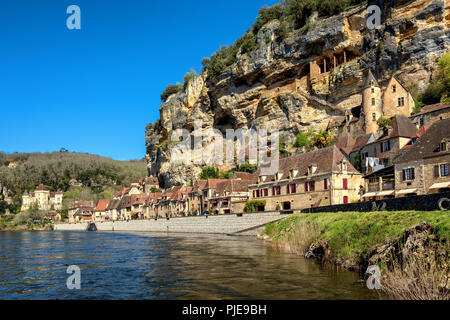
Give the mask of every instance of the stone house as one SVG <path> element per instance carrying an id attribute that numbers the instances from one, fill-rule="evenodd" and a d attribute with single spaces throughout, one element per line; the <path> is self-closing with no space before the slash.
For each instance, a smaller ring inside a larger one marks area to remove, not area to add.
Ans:
<path id="1" fill-rule="evenodd" d="M 160 187 L 159 182 L 157 178 L 153 176 L 150 176 L 145 179 L 144 180 L 144 192 L 148 194 L 151 193 L 152 193 L 153 190 L 160 189 Z"/>
<path id="2" fill-rule="evenodd" d="M 59 191 L 55 192 L 51 192 L 47 189 L 41 184 L 35 189 L 35 191 L 31 193 L 25 192 L 22 197 L 22 206 L 21 210 L 24 211 L 28 210 L 31 206 L 36 205 L 38 209 L 46 211 L 51 210 L 62 210 L 63 192 Z"/>
<path id="3" fill-rule="evenodd" d="M 130 196 L 131 204 L 131 215 L 133 219 L 143 219 L 144 217 L 144 209 L 145 203 L 147 200 L 148 196 L 145 192 L 140 194 L 134 194 Z"/>
<path id="4" fill-rule="evenodd" d="M 411 195 L 420 195 L 441 192 L 450 190 L 449 164 L 450 162 L 450 118 L 434 123 L 422 136 L 416 143 L 406 150 L 401 153 L 394 161 L 395 169 L 395 192 L 397 197 L 401 197 Z"/>
<path id="5" fill-rule="evenodd" d="M 114 199 L 110 201 L 107 207 L 106 212 L 107 219 L 111 221 L 117 221 L 119 216 L 119 212 L 118 210 L 121 200 L 122 199 L 118 198 L 115 197 Z"/>
<path id="6" fill-rule="evenodd" d="M 92 217 L 94 212 L 94 205 L 92 201 L 77 201 L 72 203 L 69 209 L 68 208 L 69 223 L 73 223 L 84 222 L 92 221 Z"/>
<path id="7" fill-rule="evenodd" d="M 382 118 L 391 118 L 397 116 L 409 117 L 414 109 L 415 103 L 412 96 L 395 77 L 392 77 L 385 88 L 382 88 L 370 70 L 368 71 L 362 90 L 361 104 L 346 111 L 346 115 L 329 123 L 329 129 L 336 127 L 338 128 L 339 136 L 349 135 L 353 137 L 357 137 L 366 134 L 374 134 L 376 137 L 380 129 L 377 121 Z"/>
<path id="8" fill-rule="evenodd" d="M 162 193 L 149 193 L 147 196 L 143 209 L 144 213 L 144 218 L 147 219 L 151 219 L 156 217 L 159 216 L 158 207 L 158 203 L 161 197 L 162 197 Z"/>
<path id="9" fill-rule="evenodd" d="M 107 214 L 107 209 L 110 202 L 109 200 L 103 199 L 101 201 L 100 199 L 94 209 L 93 220 L 93 221 L 98 222 L 103 222 L 109 220 L 109 216 Z"/>
<path id="10" fill-rule="evenodd" d="M 191 193 L 192 189 L 191 187 L 177 186 L 165 191 L 162 195 L 161 199 L 157 205 L 158 215 L 164 217 L 185 216 L 189 215 L 189 193 Z"/>
<path id="11" fill-rule="evenodd" d="M 261 211 L 298 210 L 314 207 L 348 203 L 360 200 L 360 189 L 364 186 L 362 176 L 347 159 L 345 155 L 335 146 L 297 155 L 288 158 L 280 159 L 278 173 L 268 176 L 261 175 L 261 167 L 255 172 L 259 176 L 258 183 L 249 186 L 249 200 L 266 200 L 265 208 L 260 208 Z"/>
<path id="12" fill-rule="evenodd" d="M 196 215 L 200 214 L 204 212 L 204 207 L 208 208 L 207 207 L 207 205 L 205 206 L 202 200 L 203 200 L 203 189 L 205 188 L 208 181 L 206 180 L 196 180 L 193 187 L 189 195 L 189 211 L 191 215 Z"/>
<path id="13" fill-rule="evenodd" d="M 359 137 L 355 139 L 348 135 L 341 138 L 336 144 L 340 151 L 344 153 L 355 168 L 359 170 L 357 167 L 358 161 L 361 167 L 361 149 L 366 145 L 375 141 L 375 136 L 372 134 L 366 134 Z"/>
<path id="14" fill-rule="evenodd" d="M 362 172 L 369 173 L 379 170 L 392 165 L 392 160 L 399 152 L 405 146 L 416 136 L 418 130 L 408 118 L 404 116 L 396 116 L 391 119 L 391 125 L 383 130 L 383 134 L 377 139 L 361 148 L 360 152 Z"/>
<path id="15" fill-rule="evenodd" d="M 432 105 L 425 106 L 417 113 L 413 114 L 410 118 L 413 123 L 419 128 L 425 126 L 429 126 L 436 122 L 450 118 L 450 104 L 445 104 L 439 103 Z"/>
<path id="16" fill-rule="evenodd" d="M 246 203 L 249 198 L 248 188 L 250 185 L 255 183 L 255 180 L 241 180 L 233 179 L 225 182 L 219 183 L 215 191 L 215 195 L 208 199 L 208 203 L 209 202 L 208 206 L 212 209 L 212 213 L 216 215 L 228 214 L 237 213 L 243 213 Z"/>
<path id="17" fill-rule="evenodd" d="M 132 212 L 131 195 L 126 195 L 122 197 L 118 207 L 118 220 L 131 220 L 132 218 Z"/>

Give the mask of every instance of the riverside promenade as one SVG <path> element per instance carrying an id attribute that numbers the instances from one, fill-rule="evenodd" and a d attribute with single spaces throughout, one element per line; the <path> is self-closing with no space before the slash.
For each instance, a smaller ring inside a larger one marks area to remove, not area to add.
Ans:
<path id="1" fill-rule="evenodd" d="M 169 219 L 161 218 L 157 220 L 137 220 L 128 222 L 124 221 L 106 222 L 96 222 L 97 231 L 114 232 L 156 232 L 210 234 L 224 234 L 233 235 L 252 236 L 256 235 L 263 230 L 266 224 L 280 220 L 286 217 L 278 212 L 251 213 L 243 214 L 242 216 L 234 215 L 205 216 L 185 217 L 178 217 Z M 76 224 L 55 224 L 54 230 L 63 231 L 85 231 L 88 227 L 88 223 L 78 223 Z"/>

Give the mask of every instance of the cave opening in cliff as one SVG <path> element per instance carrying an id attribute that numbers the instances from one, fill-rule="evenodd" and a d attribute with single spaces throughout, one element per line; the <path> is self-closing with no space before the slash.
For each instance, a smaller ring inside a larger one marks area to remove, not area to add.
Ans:
<path id="1" fill-rule="evenodd" d="M 216 127 L 218 127 L 221 129 L 232 129 L 235 122 L 235 120 L 228 112 L 224 112 L 224 113 L 216 115 Z"/>

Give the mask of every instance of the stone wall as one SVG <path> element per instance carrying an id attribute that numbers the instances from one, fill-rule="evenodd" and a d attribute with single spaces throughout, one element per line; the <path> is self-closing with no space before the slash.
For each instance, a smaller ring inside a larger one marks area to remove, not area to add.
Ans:
<path id="1" fill-rule="evenodd" d="M 125 222 L 112 222 L 96 223 L 98 231 L 135 232 L 162 232 L 185 233 L 210 234 L 232 234 L 249 235 L 256 234 L 265 224 L 279 220 L 285 217 L 278 212 L 264 212 L 266 213 L 244 214 L 240 217 L 235 215 L 210 216 L 207 218 L 204 216 L 188 217 L 172 218 L 168 220 L 162 218 L 158 220 L 145 220 Z M 78 224 L 55 224 L 55 230 L 62 231 L 84 231 L 88 228 L 86 223 Z"/>
<path id="2" fill-rule="evenodd" d="M 412 210 L 423 211 L 431 211 L 440 210 L 438 204 L 440 199 L 445 198 L 450 199 L 450 193 L 438 193 L 440 194 L 435 194 L 419 196 L 415 196 L 391 199 L 387 199 L 360 203 L 354 203 L 343 205 L 328 206 L 301 210 L 305 213 L 334 212 L 368 212 L 385 210 L 388 211 L 408 211 Z"/>

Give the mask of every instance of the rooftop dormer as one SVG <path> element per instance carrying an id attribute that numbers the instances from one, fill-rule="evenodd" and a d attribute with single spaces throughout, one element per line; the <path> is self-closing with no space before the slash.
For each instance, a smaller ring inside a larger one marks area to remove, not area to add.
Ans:
<path id="1" fill-rule="evenodd" d="M 317 173 L 318 168 L 317 164 L 312 164 L 308 166 L 308 174 L 309 176 L 313 175 Z"/>
<path id="2" fill-rule="evenodd" d="M 446 138 L 441 140 L 440 145 L 439 151 L 442 152 L 448 151 L 448 143 L 449 139 Z"/>

